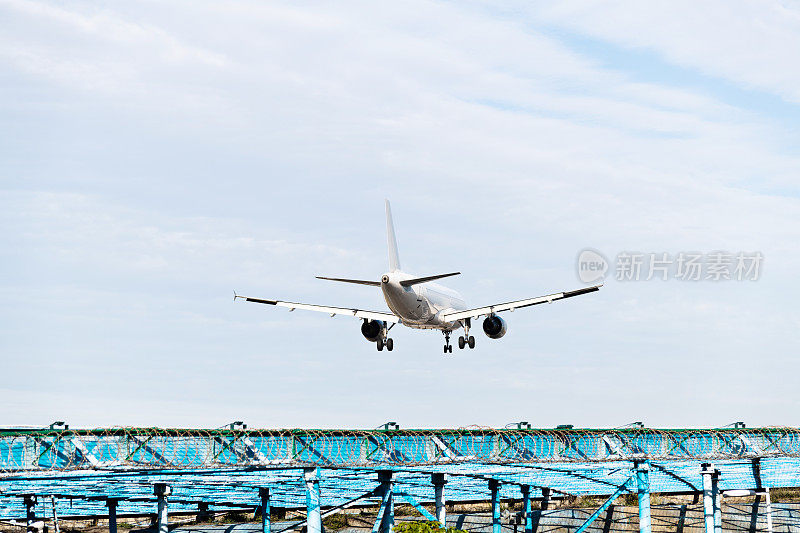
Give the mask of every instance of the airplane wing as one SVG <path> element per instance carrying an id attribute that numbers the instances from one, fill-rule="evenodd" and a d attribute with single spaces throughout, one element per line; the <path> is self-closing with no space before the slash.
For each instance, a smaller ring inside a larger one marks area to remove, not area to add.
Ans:
<path id="1" fill-rule="evenodd" d="M 445 314 L 442 318 L 446 321 L 454 321 L 469 318 L 477 318 L 483 315 L 487 315 L 504 311 L 511 311 L 521 308 L 546 303 L 550 303 L 556 300 L 572 297 L 592 292 L 598 291 L 603 284 L 571 291 L 564 292 L 528 299 L 509 302 Z"/>
<path id="2" fill-rule="evenodd" d="M 392 323 L 397 323 L 402 322 L 400 318 L 392 313 L 363 310 L 352 308 L 335 307 L 273 300 L 254 298 L 241 296 L 234 293 L 234 299 L 241 299 L 250 302 L 286 307 L 291 311 L 298 309 L 329 313 L 332 317 L 338 314 L 360 318 L 374 320 L 380 320 Z"/>

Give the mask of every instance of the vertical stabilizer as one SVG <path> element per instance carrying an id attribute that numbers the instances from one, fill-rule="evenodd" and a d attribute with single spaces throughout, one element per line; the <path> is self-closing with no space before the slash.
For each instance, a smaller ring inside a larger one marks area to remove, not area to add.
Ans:
<path id="1" fill-rule="evenodd" d="M 397 244 L 391 210 L 390 204 L 387 198 L 385 202 L 387 231 L 388 251 L 389 267 L 390 271 L 397 271 L 401 269 L 400 265 Z"/>

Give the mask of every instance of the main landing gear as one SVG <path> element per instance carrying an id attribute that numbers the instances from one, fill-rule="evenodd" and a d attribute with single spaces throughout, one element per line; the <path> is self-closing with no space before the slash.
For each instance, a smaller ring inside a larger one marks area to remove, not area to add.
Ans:
<path id="1" fill-rule="evenodd" d="M 382 351 L 385 345 L 387 351 L 392 351 L 393 349 L 393 339 L 389 338 L 383 339 L 379 338 L 376 343 L 377 349 L 378 351 Z"/>
<path id="2" fill-rule="evenodd" d="M 459 336 L 458 341 L 459 349 L 463 349 L 467 344 L 471 350 L 475 347 L 475 340 L 474 336 L 469 335 L 470 323 L 471 322 L 468 317 L 464 322 L 464 336 Z"/>
<path id="3" fill-rule="evenodd" d="M 388 352 L 393 350 L 393 339 L 388 338 L 388 333 L 392 328 L 396 324 L 392 324 L 388 329 L 384 328 L 383 334 L 376 342 L 376 346 L 378 351 L 383 351 L 385 346 Z"/>
<path id="4" fill-rule="evenodd" d="M 445 339 L 445 343 L 443 351 L 445 353 L 452 353 L 453 349 L 452 345 L 450 343 L 450 331 L 444 331 Z"/>

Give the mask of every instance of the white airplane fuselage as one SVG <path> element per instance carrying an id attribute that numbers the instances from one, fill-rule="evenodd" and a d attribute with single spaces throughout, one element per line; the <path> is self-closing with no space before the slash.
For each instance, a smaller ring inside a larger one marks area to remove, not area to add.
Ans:
<path id="1" fill-rule="evenodd" d="M 449 331 L 461 327 L 460 321 L 445 321 L 440 318 L 445 314 L 467 309 L 464 300 L 458 292 L 438 284 L 431 282 L 404 287 L 400 282 L 418 277 L 401 271 L 393 271 L 383 275 L 381 279 L 381 289 L 385 300 L 391 311 L 402 319 L 402 324 L 409 327 L 420 329 L 437 329 Z"/>

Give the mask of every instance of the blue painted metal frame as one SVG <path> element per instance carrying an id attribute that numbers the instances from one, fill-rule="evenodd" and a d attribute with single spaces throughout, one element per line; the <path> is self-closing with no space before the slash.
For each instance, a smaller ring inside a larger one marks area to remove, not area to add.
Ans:
<path id="1" fill-rule="evenodd" d="M 400 497 L 415 508 L 423 517 L 430 521 L 438 522 L 438 519 L 426 509 L 422 505 L 419 501 L 409 494 L 405 493 L 395 492 L 394 494 Z"/>
<path id="2" fill-rule="evenodd" d="M 635 465 L 635 474 L 637 485 L 637 490 L 639 513 L 639 529 L 640 533 L 651 533 L 651 511 L 649 474 L 650 468 L 648 462 L 637 462 Z"/>
<path id="3" fill-rule="evenodd" d="M 259 495 L 261 502 L 260 508 L 261 514 L 262 533 L 270 533 L 271 527 L 271 513 L 270 490 L 266 487 L 259 488 Z"/>
<path id="4" fill-rule="evenodd" d="M 488 500 L 487 485 L 491 479 L 498 483 L 496 499 L 520 498 L 522 487 L 529 486 L 529 498 L 542 498 L 542 488 L 551 488 L 554 494 L 609 495 L 625 483 L 637 463 L 649 462 L 648 491 L 664 493 L 698 490 L 704 486 L 699 464 L 712 458 L 722 474 L 717 481 L 719 490 L 757 487 L 752 466 L 752 457 L 760 457 L 760 483 L 774 488 L 800 485 L 800 432 L 794 429 L 736 430 L 421 430 L 399 431 L 292 430 L 216 431 L 120 428 L 104 430 L 68 431 L 0 430 L 0 518 L 25 518 L 25 495 L 40 495 L 34 508 L 37 516 L 52 516 L 53 496 L 58 516 L 107 516 L 109 498 L 117 501 L 117 516 L 156 513 L 155 483 L 169 483 L 174 489 L 169 498 L 169 513 L 196 513 L 202 504 L 215 509 L 253 509 L 262 504 L 258 489 L 269 486 L 271 506 L 298 509 L 315 507 L 304 477 L 304 468 L 316 471 L 316 505 L 331 508 L 374 491 L 379 471 L 391 472 L 394 493 L 402 493 L 420 504 L 434 501 L 433 475 L 447 475 L 448 502 Z M 382 498 L 378 493 L 363 498 L 365 504 L 379 505 Z"/>
<path id="5" fill-rule="evenodd" d="M 522 485 L 521 490 L 522 497 L 523 501 L 523 505 L 524 531 L 526 533 L 531 533 L 533 529 L 533 525 L 531 511 L 530 486 L 526 485 Z"/>
<path id="6" fill-rule="evenodd" d="M 629 491 L 628 486 L 633 478 L 633 476 L 627 479 L 614 493 L 612 493 L 609 497 L 576 531 L 575 533 L 582 533 L 591 526 L 592 523 L 622 494 Z"/>
<path id="7" fill-rule="evenodd" d="M 500 510 L 500 491 L 501 483 L 496 479 L 489 479 L 489 485 L 491 506 L 492 522 L 492 527 L 493 533 L 501 533 Z"/>
<path id="8" fill-rule="evenodd" d="M 394 493 L 393 472 L 389 470 L 382 470 L 378 472 L 378 479 L 381 484 L 380 488 L 381 498 L 381 507 L 382 513 L 379 513 L 380 519 L 376 521 L 373 531 L 379 527 L 380 533 L 392 533 L 394 526 Z"/>
<path id="9" fill-rule="evenodd" d="M 428 465 L 469 461 L 497 463 L 611 461 L 638 458 L 653 460 L 716 459 L 775 456 L 800 456 L 800 430 L 794 428 L 714 429 L 667 430 L 638 428 L 621 430 L 581 429 L 558 430 L 546 429 L 372 430 L 192 430 L 145 428 L 109 428 L 92 430 L 42 429 L 0 430 L 0 472 L 97 468 L 218 468 L 226 466 L 362 466 L 376 468 L 380 466 Z"/>

